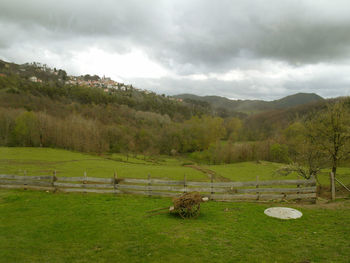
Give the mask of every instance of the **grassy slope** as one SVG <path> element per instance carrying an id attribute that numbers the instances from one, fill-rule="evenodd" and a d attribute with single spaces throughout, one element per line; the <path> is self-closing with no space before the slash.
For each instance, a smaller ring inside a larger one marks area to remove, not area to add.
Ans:
<path id="1" fill-rule="evenodd" d="M 241 163 L 230 164 L 224 165 L 216 165 L 206 166 L 207 168 L 212 170 L 221 175 L 234 181 L 252 181 L 256 180 L 256 177 L 259 176 L 259 180 L 275 180 L 300 179 L 302 178 L 295 173 L 285 176 L 277 175 L 276 170 L 282 166 L 283 164 L 267 162 L 255 163 L 257 162 L 243 162 Z M 350 167 L 339 167 L 337 171 L 337 178 L 346 185 L 350 185 Z M 329 177 L 330 169 L 323 169 L 319 176 L 319 182 L 323 185 L 329 185 L 330 182 Z"/>
<path id="2" fill-rule="evenodd" d="M 126 162 L 126 157 L 119 155 L 108 156 L 108 159 L 102 157 L 62 150 L 43 148 L 12 148 L 0 147 L 0 173 L 18 174 L 23 175 L 25 169 L 28 175 L 51 175 L 54 170 L 57 170 L 57 176 L 83 176 L 84 171 L 87 171 L 87 175 L 93 177 L 112 177 L 114 171 L 117 171 L 119 177 L 140 178 L 146 178 L 149 173 L 153 178 L 176 179 L 182 180 L 185 173 L 189 180 L 200 180 L 198 181 L 208 180 L 207 176 L 200 172 L 192 169 L 181 166 L 181 160 L 171 159 L 164 158 L 162 162 L 155 164 L 152 162 L 147 162 L 139 159 L 131 158 Z"/>
<path id="3" fill-rule="evenodd" d="M 280 168 L 282 165 L 277 163 L 265 162 L 258 163 L 254 162 L 243 162 L 239 163 L 222 165 L 214 165 L 206 166 L 210 169 L 221 175 L 234 181 L 255 181 L 259 175 L 259 180 L 271 180 L 286 179 L 284 180 L 291 179 L 296 179 L 300 178 L 295 174 L 293 174 L 286 176 L 282 176 L 276 173 L 276 170 Z"/>
<path id="4" fill-rule="evenodd" d="M 142 156 L 126 158 L 126 155 L 115 154 L 102 157 L 63 150 L 44 148 L 24 148 L 16 147 L 10 148 L 4 147 L 0 147 L 0 173 L 23 175 L 25 170 L 28 175 L 44 175 L 51 174 L 56 169 L 58 176 L 82 176 L 85 170 L 89 176 L 96 177 L 111 177 L 116 170 L 119 177 L 138 178 L 147 178 L 148 173 L 155 178 L 173 179 L 182 180 L 185 173 L 188 180 L 203 181 L 208 181 L 209 177 L 200 171 L 190 168 L 181 165 L 189 161 L 181 158 L 161 157 L 156 160 L 146 159 L 145 161 Z M 294 179 L 299 177 L 295 174 L 285 176 L 277 175 L 276 171 L 282 164 L 267 162 L 255 163 L 257 162 L 244 162 L 240 163 L 221 165 L 202 165 L 201 167 L 212 170 L 219 175 L 227 178 L 233 181 L 254 181 L 258 175 L 260 180 L 265 180 Z M 342 167 L 338 169 L 337 178 L 347 185 L 350 185 L 350 167 Z M 319 176 L 320 182 L 324 185 L 329 185 L 329 170 L 325 170 Z"/>
<path id="5" fill-rule="evenodd" d="M 285 221 L 267 217 L 263 213 L 269 204 L 225 203 L 210 202 L 202 205 L 200 216 L 194 220 L 184 220 L 168 214 L 163 214 L 147 218 L 144 217 L 147 210 L 170 205 L 170 199 L 129 196 L 66 194 L 56 194 L 41 192 L 1 190 L 0 195 L 0 262 L 209 262 L 350 262 L 349 250 L 350 238 L 350 202 L 345 203 L 344 207 L 333 209 L 308 208 L 304 207 L 297 208 L 304 213 L 302 219 Z"/>
<path id="6" fill-rule="evenodd" d="M 350 186 L 350 167 L 338 167 L 337 172 L 337 179 L 341 181 L 344 184 Z M 329 174 L 331 170 L 329 169 L 323 169 L 319 175 L 318 177 L 319 177 L 320 184 L 325 185 L 329 185 L 330 183 L 330 178 Z M 336 183 L 337 187 L 340 185 Z"/>

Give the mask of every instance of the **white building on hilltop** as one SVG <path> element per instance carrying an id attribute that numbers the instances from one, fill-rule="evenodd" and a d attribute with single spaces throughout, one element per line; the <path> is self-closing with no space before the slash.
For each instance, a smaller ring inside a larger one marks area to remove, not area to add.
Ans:
<path id="1" fill-rule="evenodd" d="M 33 76 L 28 79 L 33 82 L 37 82 L 38 80 L 36 76 Z"/>

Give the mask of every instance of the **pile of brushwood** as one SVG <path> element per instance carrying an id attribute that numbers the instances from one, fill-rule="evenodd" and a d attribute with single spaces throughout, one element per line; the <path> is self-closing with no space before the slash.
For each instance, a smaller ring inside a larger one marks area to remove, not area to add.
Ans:
<path id="1" fill-rule="evenodd" d="M 173 206 L 169 207 L 156 209 L 154 210 L 148 211 L 149 215 L 147 216 L 151 216 L 163 213 L 168 211 L 158 212 L 162 210 L 167 210 L 172 213 L 179 214 L 182 218 L 186 219 L 187 218 L 194 218 L 198 216 L 200 211 L 200 203 L 203 202 L 208 201 L 208 197 L 202 197 L 199 192 L 188 192 L 190 193 L 185 193 L 178 197 L 173 198 Z"/>
<path id="2" fill-rule="evenodd" d="M 190 192 L 184 194 L 179 197 L 173 198 L 173 201 L 174 207 L 173 211 L 177 213 L 183 218 L 193 218 L 198 216 L 200 211 L 200 203 L 203 202 L 201 195 L 197 192 Z"/>

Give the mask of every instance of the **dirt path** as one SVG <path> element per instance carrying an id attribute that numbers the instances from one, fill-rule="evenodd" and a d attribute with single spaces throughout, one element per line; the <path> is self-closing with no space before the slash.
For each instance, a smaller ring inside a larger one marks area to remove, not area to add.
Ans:
<path id="1" fill-rule="evenodd" d="M 184 167 L 188 167 L 199 171 L 205 174 L 210 178 L 212 176 L 213 176 L 213 180 L 216 181 L 223 182 L 227 182 L 231 181 L 231 180 L 216 173 L 215 171 L 201 167 L 197 165 L 184 165 Z"/>

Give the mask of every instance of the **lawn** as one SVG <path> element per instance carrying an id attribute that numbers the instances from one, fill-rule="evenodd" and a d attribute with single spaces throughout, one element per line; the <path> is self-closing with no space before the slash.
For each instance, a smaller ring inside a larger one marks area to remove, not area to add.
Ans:
<path id="1" fill-rule="evenodd" d="M 151 217 L 145 217 L 147 210 L 171 205 L 171 200 L 166 198 L 154 198 L 134 196 L 121 196 L 86 194 L 71 194 L 8 190 L 0 190 L 0 262 L 210 262 L 350 262 L 350 201 L 344 201 L 338 207 L 335 202 L 329 207 L 287 205 L 296 208 L 303 212 L 303 218 L 285 221 L 265 216 L 263 210 L 272 205 L 266 204 L 209 202 L 202 204 L 200 217 L 188 221 L 169 214 L 162 214 Z"/>

